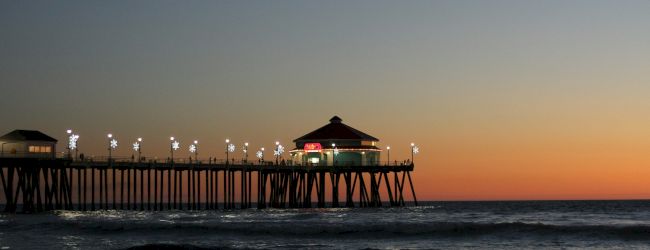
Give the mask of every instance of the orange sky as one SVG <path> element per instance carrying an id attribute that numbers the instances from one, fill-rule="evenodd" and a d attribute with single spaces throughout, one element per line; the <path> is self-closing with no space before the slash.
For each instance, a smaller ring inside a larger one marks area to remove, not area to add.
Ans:
<path id="1" fill-rule="evenodd" d="M 100 7 L 90 3 L 62 3 L 48 6 L 34 2 L 0 2 L 0 29 L 3 39 L 0 54 L 0 134 L 16 129 L 36 129 L 63 140 L 67 128 L 80 134 L 80 149 L 88 155 L 106 156 L 106 133 L 113 133 L 120 143 L 115 155 L 131 157 L 130 143 L 142 136 L 144 156 L 167 158 L 170 135 L 179 138 L 182 149 L 175 156 L 188 158 L 187 143 L 198 138 L 200 156 L 223 158 L 223 141 L 229 137 L 237 146 L 249 141 L 252 148 L 271 147 L 277 139 L 288 147 L 292 140 L 325 124 L 334 115 L 341 116 L 343 122 L 380 139 L 380 146 L 392 146 L 391 159 L 408 159 L 410 142 L 416 142 L 422 151 L 416 158 L 415 184 L 420 200 L 551 199 L 631 199 L 650 198 L 650 78 L 650 29 L 649 2 L 639 1 L 414 1 L 373 1 L 258 1 L 212 1 L 187 4 L 106 2 Z"/>

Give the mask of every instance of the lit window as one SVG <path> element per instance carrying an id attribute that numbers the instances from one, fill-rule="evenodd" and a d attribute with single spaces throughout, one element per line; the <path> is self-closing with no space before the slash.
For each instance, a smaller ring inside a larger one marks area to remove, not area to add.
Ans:
<path id="1" fill-rule="evenodd" d="M 52 151 L 52 150 L 51 146 L 29 146 L 28 149 L 29 152 L 32 153 L 51 153 Z"/>

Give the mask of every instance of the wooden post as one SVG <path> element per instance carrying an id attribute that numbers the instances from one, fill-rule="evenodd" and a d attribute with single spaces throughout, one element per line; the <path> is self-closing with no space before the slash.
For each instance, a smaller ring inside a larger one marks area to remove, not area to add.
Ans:
<path id="1" fill-rule="evenodd" d="M 94 167 L 91 167 L 91 210 L 94 211 L 95 209 L 95 198 L 94 200 L 95 194 L 95 171 Z"/>
<path id="2" fill-rule="evenodd" d="M 84 187 L 83 196 L 83 210 L 86 211 L 86 207 L 87 201 L 86 202 L 87 192 L 87 178 L 86 167 L 84 167 L 83 170 L 84 179 L 83 183 Z M 47 181 L 47 178 L 46 179 Z"/>
<path id="3" fill-rule="evenodd" d="M 121 168 L 120 171 L 120 210 L 122 210 L 124 209 L 123 204 L 124 206 L 124 196 L 123 198 L 124 194 L 124 168 Z"/>
<path id="4" fill-rule="evenodd" d="M 200 210 L 201 208 L 201 176 L 202 170 L 199 168 L 197 172 L 197 193 L 196 198 L 197 196 L 197 202 L 196 204 L 197 208 L 195 209 Z"/>
<path id="5" fill-rule="evenodd" d="M 173 208 L 176 209 L 177 209 L 177 193 L 178 195 L 177 182 L 178 172 L 179 171 L 175 170 L 172 172 L 174 173 L 173 192 L 174 192 L 173 197 Z M 171 174 L 171 169 L 170 172 Z"/>
<path id="6" fill-rule="evenodd" d="M 132 183 L 131 176 L 131 168 L 127 168 L 127 210 L 130 210 L 131 208 L 131 181 Z"/>
<path id="7" fill-rule="evenodd" d="M 116 179 L 115 175 L 116 169 L 115 171 L 115 166 L 112 166 L 112 190 L 113 188 L 112 197 L 112 207 L 115 211 L 116 207 Z"/>
<path id="8" fill-rule="evenodd" d="M 414 200 L 415 206 L 418 206 L 418 204 L 416 196 L 413 185 L 410 174 L 410 171 L 405 172 L 407 173 L 409 182 L 411 188 L 412 194 Z"/>

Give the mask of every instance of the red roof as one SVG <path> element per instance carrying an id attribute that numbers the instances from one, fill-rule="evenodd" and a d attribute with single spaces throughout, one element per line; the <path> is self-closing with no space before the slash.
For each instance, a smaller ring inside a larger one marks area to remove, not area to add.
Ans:
<path id="1" fill-rule="evenodd" d="M 330 123 L 320 128 L 301 137 L 294 140 L 294 142 L 301 141 L 328 140 L 334 139 L 341 140 L 354 140 L 375 141 L 379 141 L 378 139 L 365 133 L 351 127 L 342 123 L 342 119 L 337 116 L 330 119 Z"/>

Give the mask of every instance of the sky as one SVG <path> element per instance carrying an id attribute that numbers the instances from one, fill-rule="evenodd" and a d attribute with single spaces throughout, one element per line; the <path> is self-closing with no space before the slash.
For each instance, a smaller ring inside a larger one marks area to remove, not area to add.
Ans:
<path id="1" fill-rule="evenodd" d="M 419 200 L 650 199 L 650 65 L 650 2 L 646 1 L 298 1 L 272 1 L 0 1 L 0 134 L 17 129 L 36 129 L 64 141 L 66 128 L 80 134 L 79 149 L 87 155 L 107 155 L 106 133 L 113 133 L 120 143 L 115 155 L 131 156 L 129 144 L 142 136 L 144 155 L 167 158 L 170 135 L 179 139 L 184 150 L 191 140 L 198 139 L 200 155 L 223 158 L 224 139 L 270 148 L 276 139 L 289 146 L 293 140 L 325 124 L 336 114 L 347 124 L 380 139 L 381 148 L 391 145 L 391 159 L 409 159 L 411 141 L 421 148 L 415 160 L 414 181 Z M 186 149 L 176 156 L 190 157 Z"/>

